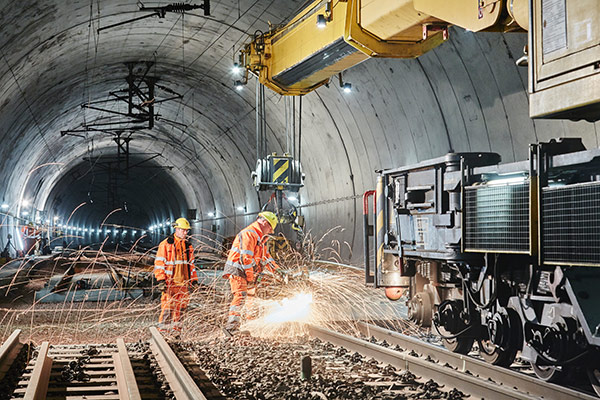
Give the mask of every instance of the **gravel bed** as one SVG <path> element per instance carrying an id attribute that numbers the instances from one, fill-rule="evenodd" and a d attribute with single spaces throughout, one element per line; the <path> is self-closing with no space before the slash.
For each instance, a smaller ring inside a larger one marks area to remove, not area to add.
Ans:
<path id="1" fill-rule="evenodd" d="M 300 400 L 359 399 L 385 400 L 434 399 L 447 399 L 456 400 L 463 399 L 464 395 L 455 389 L 448 391 L 432 380 L 420 379 L 407 371 L 401 371 L 392 366 L 380 363 L 322 341 L 305 337 L 299 338 L 289 341 L 260 339 L 244 335 L 237 335 L 232 338 L 220 338 L 202 342 L 188 342 L 178 344 L 182 349 L 196 356 L 198 363 L 212 381 L 227 398 L 239 400 L 278 399 Z M 301 359 L 310 356 L 312 367 L 312 376 L 308 379 L 301 379 Z"/>
<path id="2" fill-rule="evenodd" d="M 134 373 L 138 386 L 148 386 L 148 383 L 151 383 L 152 388 L 147 388 L 141 393 L 142 397 L 148 391 L 157 395 L 162 399 L 175 399 L 175 396 L 167 380 L 151 350 L 148 342 L 137 341 L 139 342 L 125 344 L 131 361 L 132 362 L 136 361 L 142 365 L 134 368 Z M 150 378 L 150 382 L 142 380 Z"/>
<path id="3" fill-rule="evenodd" d="M 20 380 L 22 375 L 26 368 L 28 363 L 31 344 L 28 343 L 23 345 L 20 351 L 12 363 L 2 380 L 0 380 L 0 400 L 6 400 L 10 399 Z"/>

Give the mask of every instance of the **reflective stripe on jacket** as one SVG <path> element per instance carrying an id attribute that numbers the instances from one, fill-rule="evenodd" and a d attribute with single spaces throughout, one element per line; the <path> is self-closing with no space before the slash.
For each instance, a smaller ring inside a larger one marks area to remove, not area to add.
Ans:
<path id="1" fill-rule="evenodd" d="M 230 275 L 236 275 L 244 278 L 250 283 L 255 281 L 255 275 L 261 272 L 265 262 L 273 260 L 262 242 L 263 233 L 257 221 L 245 228 L 238 234 L 234 240 L 225 265 L 223 278 L 229 278 Z M 278 266 L 273 262 L 274 268 Z"/>
<path id="2" fill-rule="evenodd" d="M 192 246 L 188 245 L 186 252 L 182 251 L 182 247 L 186 242 L 182 243 L 183 241 L 173 236 L 162 241 L 159 245 L 154 264 L 154 274 L 157 280 L 165 280 L 168 287 L 173 284 L 180 285 L 184 285 L 191 281 L 198 281 L 197 273 L 194 264 L 194 251 Z M 177 278 L 179 282 L 175 282 L 173 278 Z"/>
<path id="3" fill-rule="evenodd" d="M 40 232 L 33 227 L 27 226 L 23 226 L 21 230 L 23 235 L 24 239 L 36 239 L 40 238 Z"/>

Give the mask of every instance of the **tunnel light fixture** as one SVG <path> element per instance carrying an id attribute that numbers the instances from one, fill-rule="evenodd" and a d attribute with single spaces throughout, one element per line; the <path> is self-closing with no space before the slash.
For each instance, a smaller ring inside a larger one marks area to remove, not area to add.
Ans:
<path id="1" fill-rule="evenodd" d="M 3 210 L 7 210 L 9 207 L 9 205 L 5 203 L 3 203 L 0 207 Z"/>
<path id="2" fill-rule="evenodd" d="M 234 87 L 237 91 L 241 91 L 243 89 L 244 85 L 242 81 L 240 80 L 236 80 L 234 83 Z"/>
<path id="3" fill-rule="evenodd" d="M 141 234 L 141 235 L 145 235 L 146 233 L 146 231 L 142 231 Z"/>
<path id="4" fill-rule="evenodd" d="M 107 229 L 104 230 L 105 235 L 108 234 L 109 234 L 109 230 Z"/>
<path id="5" fill-rule="evenodd" d="M 29 214 L 29 212 L 27 211 L 23 211 L 22 214 L 24 216 L 28 216 Z"/>
<path id="6" fill-rule="evenodd" d="M 127 230 L 123 230 L 122 233 L 124 235 L 128 234 L 127 233 Z"/>
<path id="7" fill-rule="evenodd" d="M 214 218 L 215 214 L 214 212 L 210 212 L 209 211 L 208 216 L 212 218 L 213 216 Z"/>
<path id="8" fill-rule="evenodd" d="M 30 205 L 30 201 L 26 199 L 23 199 L 21 203 L 22 207 L 28 207 Z"/>
<path id="9" fill-rule="evenodd" d="M 317 22 L 316 24 L 318 29 L 324 29 L 326 26 L 328 22 L 332 21 L 333 17 L 332 6 L 332 0 L 329 0 L 325 5 L 325 13 L 323 14 L 318 14 L 317 17 Z"/>
<path id="10" fill-rule="evenodd" d="M 82 228 L 80 227 L 76 230 L 79 232 L 83 231 L 82 230 Z"/>
<path id="11" fill-rule="evenodd" d="M 88 228 L 86 228 L 82 231 L 87 232 L 88 232 Z"/>
<path id="12" fill-rule="evenodd" d="M 165 224 L 161 223 L 159 225 L 161 228 L 165 226 L 163 225 Z"/>
<path id="13" fill-rule="evenodd" d="M 118 231 L 115 229 L 112 231 L 113 235 L 117 235 Z"/>
<path id="14" fill-rule="evenodd" d="M 324 14 L 318 14 L 317 16 L 317 20 L 316 24 L 319 29 L 323 29 L 325 28 L 327 24 L 327 20 Z"/>
<path id="15" fill-rule="evenodd" d="M 136 229 L 135 231 L 134 229 L 132 232 L 132 235 L 136 235 L 137 233 Z"/>
<path id="16" fill-rule="evenodd" d="M 341 87 L 343 91 L 345 93 L 351 93 L 352 91 L 352 87 L 351 83 L 343 81 L 342 73 L 340 72 L 338 75 L 340 89 Z"/>
<path id="17" fill-rule="evenodd" d="M 241 212 L 245 211 L 245 207 L 241 206 L 240 206 L 236 208 L 238 209 L 237 210 Z"/>
<path id="18" fill-rule="evenodd" d="M 288 200 L 292 202 L 293 202 L 297 201 L 297 197 L 293 196 L 289 197 L 288 196 Z"/>
<path id="19" fill-rule="evenodd" d="M 237 62 L 236 61 L 233 65 L 232 69 L 232 73 L 236 75 L 240 75 L 242 71 L 242 69 L 239 63 Z"/>
<path id="20" fill-rule="evenodd" d="M 59 217 L 58 216 L 54 216 L 53 220 L 55 221 L 55 222 L 59 220 Z"/>

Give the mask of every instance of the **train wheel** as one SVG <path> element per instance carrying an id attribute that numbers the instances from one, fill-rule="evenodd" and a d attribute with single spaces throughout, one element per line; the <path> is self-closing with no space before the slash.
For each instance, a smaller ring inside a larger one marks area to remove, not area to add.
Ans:
<path id="1" fill-rule="evenodd" d="M 479 346 L 479 354 L 485 361 L 494 365 L 509 367 L 513 362 L 516 356 L 517 352 L 521 347 L 523 339 L 522 334 L 521 320 L 518 314 L 515 310 L 509 308 L 500 310 L 494 314 L 494 316 L 487 321 L 487 338 L 478 340 Z"/>
<path id="2" fill-rule="evenodd" d="M 587 374 L 588 376 L 592 387 L 598 396 L 600 396 L 600 369 L 592 368 L 587 370 Z"/>
<path id="3" fill-rule="evenodd" d="M 563 370 L 559 367 L 548 365 L 543 365 L 535 363 L 530 363 L 533 370 L 535 374 L 538 378 L 548 382 L 556 382 L 560 381 L 563 375 Z"/>
<path id="4" fill-rule="evenodd" d="M 418 292 L 408 303 L 408 317 L 410 321 L 414 322 L 420 326 L 425 327 L 430 327 L 432 319 L 433 311 L 432 306 L 431 295 L 427 292 Z"/>
<path id="5" fill-rule="evenodd" d="M 478 340 L 479 350 L 479 355 L 487 362 L 491 364 L 505 367 L 509 367 L 513 362 L 515 358 L 517 350 L 516 348 L 501 349 L 495 345 L 489 340 Z"/>
<path id="6" fill-rule="evenodd" d="M 445 348 L 455 353 L 464 354 L 468 354 L 472 349 L 474 341 L 474 338 L 470 337 L 459 337 L 451 339 L 442 339 Z"/>

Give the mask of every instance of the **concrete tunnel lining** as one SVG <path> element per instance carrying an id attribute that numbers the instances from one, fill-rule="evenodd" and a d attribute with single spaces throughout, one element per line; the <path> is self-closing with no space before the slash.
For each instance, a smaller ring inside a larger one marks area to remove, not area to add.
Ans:
<path id="1" fill-rule="evenodd" d="M 184 199 L 177 210 L 151 211 L 160 218 L 192 208 L 218 211 L 233 218 L 219 220 L 219 235 L 229 236 L 251 219 L 236 212 L 241 201 L 249 211 L 257 211 L 267 196 L 258 196 L 250 184 L 250 173 L 255 164 L 254 81 L 250 82 L 240 93 L 232 89 L 231 51 L 257 29 L 267 29 L 267 21 L 284 21 L 301 2 L 242 1 L 239 15 L 235 0 L 213 4 L 210 19 L 197 14 L 184 16 L 183 45 L 180 15 L 168 15 L 164 20 L 150 19 L 96 33 L 93 29 L 139 15 L 133 3 L 107 0 L 97 4 L 101 12 L 82 1 L 41 6 L 34 0 L 23 3 L 9 2 L 1 6 L 0 71 L 0 164 L 3 202 L 15 205 L 30 169 L 49 162 L 59 162 L 72 167 L 86 151 L 82 138 L 60 138 L 60 130 L 76 127 L 95 113 L 78 109 L 81 103 L 100 98 L 124 84 L 124 61 L 156 60 L 155 72 L 162 84 L 186 95 L 181 103 L 162 104 L 165 117 L 189 125 L 185 133 L 162 127 L 146 133 L 149 137 L 131 142 L 141 152 L 160 152 L 167 161 L 177 167 L 171 180 L 181 187 Z M 307 184 L 300 194 L 302 203 L 314 204 L 303 208 L 308 227 L 317 238 L 334 226 L 342 226 L 331 236 L 347 244 L 341 258 L 358 262 L 362 252 L 360 194 L 374 186 L 374 170 L 408 164 L 454 151 L 496 151 L 507 161 L 525 159 L 528 143 L 560 136 L 582 136 L 587 147 L 598 146 L 596 124 L 584 122 L 533 121 L 527 116 L 526 72 L 514 65 L 527 38 L 521 34 L 476 34 L 452 27 L 449 41 L 416 60 L 368 60 L 343 74 L 355 89 L 349 97 L 333 84 L 303 97 L 302 160 Z M 285 121 L 282 97 L 267 91 L 268 151 L 282 153 L 285 149 Z M 68 168 L 46 167 L 28 184 L 27 193 L 44 177 L 36 202 L 41 208 Z M 95 139 L 98 151 L 107 149 L 109 139 Z M 208 222 L 198 229 L 211 229 Z"/>

